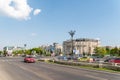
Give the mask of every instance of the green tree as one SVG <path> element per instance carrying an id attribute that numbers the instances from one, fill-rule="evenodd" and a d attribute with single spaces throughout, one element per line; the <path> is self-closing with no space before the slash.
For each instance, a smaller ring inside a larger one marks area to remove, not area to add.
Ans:
<path id="1" fill-rule="evenodd" d="M 0 51 L 0 56 L 3 52 L 4 51 Z"/>
<path id="2" fill-rule="evenodd" d="M 31 55 L 31 51 L 29 50 L 25 50 L 24 54 L 25 52 L 25 55 Z"/>
<path id="3" fill-rule="evenodd" d="M 106 47 L 106 54 L 109 55 L 110 55 L 110 53 L 111 49 Z"/>
<path id="4" fill-rule="evenodd" d="M 40 55 L 49 56 L 51 55 L 50 52 L 45 49 L 38 47 L 39 48 L 34 48 L 26 50 L 17 50 L 13 51 L 14 56 L 15 55 L 22 54 L 24 53 L 26 55 L 32 55 L 35 50 L 36 54 Z"/>
<path id="5" fill-rule="evenodd" d="M 17 56 L 19 53 L 19 55 L 23 54 L 23 50 L 15 50 L 11 53 L 15 56 Z"/>
<path id="6" fill-rule="evenodd" d="M 4 57 L 5 56 L 7 55 L 7 51 L 5 49 L 3 52 Z"/>
<path id="7" fill-rule="evenodd" d="M 120 49 L 119 47 L 118 56 L 120 56 Z"/>
<path id="8" fill-rule="evenodd" d="M 107 52 L 106 48 L 102 47 L 96 47 L 94 50 L 94 51 L 96 54 L 94 55 L 102 57 L 106 55 L 107 53 Z"/>
<path id="9" fill-rule="evenodd" d="M 38 47 L 39 48 L 33 48 L 30 50 L 31 52 L 34 51 L 39 55 L 43 54 L 43 49 Z"/>
<path id="10" fill-rule="evenodd" d="M 111 48 L 110 55 L 115 56 L 119 56 L 120 50 L 120 49 L 119 49 L 116 47 L 112 49 Z"/>

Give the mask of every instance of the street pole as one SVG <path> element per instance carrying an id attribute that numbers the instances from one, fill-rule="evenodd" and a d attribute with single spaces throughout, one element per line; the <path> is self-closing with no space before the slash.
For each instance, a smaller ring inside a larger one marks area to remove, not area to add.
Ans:
<path id="1" fill-rule="evenodd" d="M 71 37 L 71 45 L 72 43 L 71 48 L 72 48 L 71 51 L 72 49 L 71 53 L 73 56 L 73 37 L 75 33 L 76 32 L 71 30 L 69 33 Z"/>

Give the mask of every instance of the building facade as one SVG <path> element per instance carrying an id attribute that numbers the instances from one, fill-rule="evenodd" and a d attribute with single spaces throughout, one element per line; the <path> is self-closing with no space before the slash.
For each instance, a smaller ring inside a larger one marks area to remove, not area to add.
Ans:
<path id="1" fill-rule="evenodd" d="M 91 55 L 94 54 L 94 50 L 95 48 L 100 46 L 100 40 L 95 39 L 81 38 L 80 39 L 76 39 L 72 41 L 70 40 L 64 41 L 63 44 L 63 50 L 64 54 L 70 54 L 72 51 L 72 44 L 73 44 L 73 53 L 78 54 L 87 54 Z M 73 43 L 72 43 L 72 42 L 73 42 Z"/>
<path id="2" fill-rule="evenodd" d="M 63 51 L 63 49 L 62 45 L 57 43 L 53 43 L 53 44 L 55 51 L 54 52 L 58 55 L 62 53 Z"/>
<path id="3" fill-rule="evenodd" d="M 51 53 L 55 53 L 53 54 L 58 55 L 63 51 L 63 48 L 61 44 L 57 43 L 53 43 L 52 45 L 45 45 L 39 46 L 42 48 Z"/>
<path id="4" fill-rule="evenodd" d="M 20 47 L 12 46 L 6 46 L 3 48 L 3 52 L 4 51 L 6 55 L 11 56 L 12 56 L 12 52 L 16 50 L 24 50 L 24 47 Z"/>

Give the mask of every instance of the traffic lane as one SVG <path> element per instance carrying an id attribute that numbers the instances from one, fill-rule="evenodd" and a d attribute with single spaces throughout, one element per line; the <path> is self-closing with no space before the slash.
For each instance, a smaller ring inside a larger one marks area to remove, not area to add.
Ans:
<path id="1" fill-rule="evenodd" d="M 105 79 L 110 80 L 120 80 L 120 73 L 116 73 L 101 71 L 95 70 L 85 69 L 77 67 L 69 66 L 56 64 L 52 64 L 54 67 L 55 65 L 59 67 L 60 66 L 64 67 L 66 71 L 72 72 L 72 70 L 77 73 L 80 74 L 78 73 L 83 73 L 83 75 L 99 80 L 100 79 L 101 80 L 107 80 Z M 97 79 L 97 78 L 98 78 L 98 79 Z"/>
<path id="2" fill-rule="evenodd" d="M 85 77 L 85 79 L 83 79 L 81 80 L 86 80 L 86 79 L 87 78 L 91 78 L 89 80 L 92 78 L 92 80 L 107 80 L 105 79 L 114 80 L 112 79 L 116 80 L 120 80 L 120 78 L 117 76 L 110 74 L 103 73 L 105 74 L 98 72 L 90 71 L 80 70 L 76 69 L 78 70 L 74 69 L 77 71 L 75 71 L 70 68 L 69 70 L 68 66 L 66 67 L 67 66 L 58 65 L 60 66 L 56 65 L 43 63 L 40 62 L 39 64 L 39 62 L 34 64 L 28 63 L 29 64 L 24 63 L 26 64 L 23 63 L 21 64 L 21 62 L 19 63 L 20 62 L 16 62 L 18 63 L 22 65 L 21 69 L 24 69 L 28 71 L 34 72 L 34 74 L 44 78 L 48 80 L 52 79 L 51 80 L 55 78 L 55 79 L 59 78 L 66 79 L 71 78 L 68 80 L 72 80 L 76 78 L 79 78 L 76 80 L 80 80 L 78 79 L 83 78 Z M 40 73 L 43 72 L 44 72 L 44 74 Z M 67 73 L 65 72 L 66 70 L 67 72 Z M 47 78 L 44 77 L 48 76 L 47 77 Z M 19 64 L 18 66 L 20 66 Z M 73 77 L 75 76 L 75 78 Z M 31 67 L 33 68 L 30 68 Z"/>
<path id="3" fill-rule="evenodd" d="M 14 65 L 13 62 L 8 62 L 10 63 L 6 62 L 8 63 L 2 62 L 0 62 L 1 66 L 0 64 L 0 72 L 1 76 L 0 74 L 0 80 L 45 80 L 47 80 L 29 71 L 23 69 L 18 66 Z M 19 62 L 18 61 L 18 63 L 19 63 Z M 1 73 L 1 71 L 2 71 L 2 72 Z M 1 79 L 1 78 L 2 78 L 3 79 Z"/>
<path id="4" fill-rule="evenodd" d="M 9 58 L 0 58 L 0 63 L 3 65 L 5 65 L 4 69 L 5 68 L 8 70 L 4 70 L 4 72 L 9 73 L 10 73 L 12 69 L 13 73 L 14 74 L 10 74 L 8 75 L 14 79 L 10 79 L 13 80 L 17 80 L 15 79 L 19 80 L 23 79 L 21 80 L 28 80 L 28 79 L 30 80 L 54 80 L 52 79 L 48 77 L 46 77 L 48 76 L 44 74 L 43 76 L 42 72 L 40 72 L 37 70 L 33 70 L 29 68 L 31 66 L 27 64 L 33 64 L 31 63 L 26 64 L 28 63 L 24 63 L 24 59 L 19 59 L 19 60 L 16 58 L 11 58 L 13 59 Z M 22 75 L 21 76 L 20 71 L 17 70 L 21 70 L 22 73 L 24 73 L 24 75 Z M 30 76 L 30 77 L 28 77 L 26 79 L 26 74 L 29 76 Z M 12 68 L 14 67 L 18 68 L 16 69 Z M 19 75 L 21 78 L 22 79 L 19 79 Z M 33 76 L 37 76 L 38 77 L 33 77 Z M 12 76 L 15 75 L 15 77 Z M 33 79 L 29 78 L 32 77 L 32 78 Z M 24 66 L 27 65 L 29 66 Z M 31 74 L 33 75 L 29 75 L 30 74 Z M 9 79 L 4 79 L 7 80 Z M 7 67 L 8 66 L 10 67 Z M 17 73 L 14 73 L 15 72 Z"/>
<path id="5" fill-rule="evenodd" d="M 84 80 L 114 80 L 112 79 L 117 80 L 119 80 L 120 78 L 117 79 L 118 75 L 117 77 L 115 76 L 111 78 L 110 79 L 109 75 L 106 75 L 102 73 L 96 72 L 92 71 L 94 72 L 79 69 L 73 68 L 68 67 L 64 66 L 51 64 L 38 62 L 38 63 L 33 64 L 35 63 L 30 64 L 32 63 L 28 64 L 30 63 L 25 64 L 27 63 L 20 64 L 22 65 L 18 64 L 17 65 L 22 67 L 20 68 L 22 68 L 35 73 L 35 74 L 40 76 L 41 73 L 41 76 L 45 76 L 43 77 L 44 79 L 47 75 L 47 78 L 45 79 L 51 80 L 49 79 L 54 80 L 60 79 L 64 80 L 68 79 L 69 80 L 75 80 L 73 79 L 77 80 L 81 80 L 79 79 Z"/>
<path id="6" fill-rule="evenodd" d="M 8 61 L 14 61 L 12 62 L 17 61 L 19 61 L 17 62 L 25 60 L 24 59 L 24 57 L 0 57 L 0 61 L 5 61 L 3 62 Z"/>
<path id="7" fill-rule="evenodd" d="M 88 76 L 85 76 L 81 74 L 82 75 L 76 75 L 74 72 L 74 74 L 71 72 L 67 72 L 62 70 L 62 71 L 57 70 L 59 69 L 54 69 L 56 70 L 46 67 L 44 67 L 49 65 L 50 64 L 45 64 L 46 65 L 44 66 L 40 66 L 38 65 L 42 65 L 44 64 L 37 63 L 24 63 L 22 64 L 13 64 L 17 66 L 18 66 L 22 69 L 27 70 L 25 71 L 29 71 L 35 74 L 36 75 L 37 75 L 47 80 L 61 80 L 59 79 L 64 80 L 75 80 L 73 79 L 77 80 L 81 80 L 79 79 L 84 80 L 100 80 L 102 79 L 97 79 L 92 77 L 92 78 Z"/>
<path id="8" fill-rule="evenodd" d="M 59 77 L 59 76 L 66 79 L 73 80 L 73 79 L 77 78 L 79 78 L 75 80 L 79 80 L 81 78 L 85 78 L 85 79 L 89 78 L 89 80 L 120 80 L 120 76 L 119 78 L 120 74 L 118 73 L 119 74 L 115 73 L 112 73 L 100 71 L 90 70 L 77 68 L 71 67 L 61 65 L 51 64 L 45 63 L 39 62 L 41 63 L 32 64 L 28 64 L 35 68 L 39 70 L 41 69 L 41 71 L 46 72 L 48 74 L 49 72 L 49 76 L 53 77 L 53 78 L 57 76 Z M 65 77 L 68 76 L 67 78 Z M 74 77 L 75 75 L 75 78 Z"/>
<path id="9" fill-rule="evenodd" d="M 30 72 L 34 77 L 34 75 L 40 78 L 42 78 L 42 80 L 58 80 L 60 79 L 65 80 L 69 79 L 70 80 L 81 80 L 79 79 L 84 80 L 120 80 L 120 77 L 116 75 L 103 73 L 101 72 L 96 72 L 95 70 L 95 72 L 91 70 L 92 71 L 81 70 L 80 68 L 78 69 L 72 67 L 72 68 L 67 66 L 52 64 L 38 62 L 36 63 L 28 63 L 20 62 L 24 60 L 21 59 L 21 61 L 13 62 L 10 61 L 9 63 L 8 61 L 8 63 L 13 65 L 17 67 L 19 67 L 19 69 L 21 69 L 29 74 Z M 26 80 L 26 78 L 24 79 L 25 76 L 23 75 L 21 75 L 19 76 L 23 77 L 24 80 Z M 37 80 L 36 78 L 33 80 Z M 12 60 L 14 61 L 16 59 Z M 16 75 L 18 75 L 17 72 Z"/>

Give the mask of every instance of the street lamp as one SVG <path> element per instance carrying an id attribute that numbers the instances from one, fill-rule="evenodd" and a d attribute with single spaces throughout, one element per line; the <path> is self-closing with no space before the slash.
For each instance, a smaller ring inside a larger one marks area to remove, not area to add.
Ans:
<path id="1" fill-rule="evenodd" d="M 73 37 L 76 31 L 72 31 L 72 29 L 69 33 L 71 37 L 71 41 L 72 43 L 71 47 L 72 49 L 71 53 L 73 56 Z"/>

